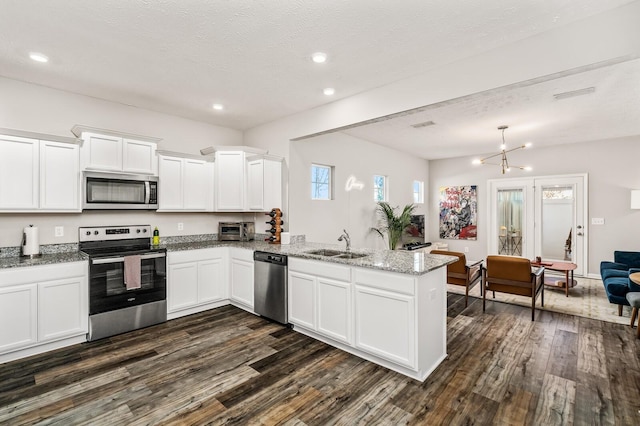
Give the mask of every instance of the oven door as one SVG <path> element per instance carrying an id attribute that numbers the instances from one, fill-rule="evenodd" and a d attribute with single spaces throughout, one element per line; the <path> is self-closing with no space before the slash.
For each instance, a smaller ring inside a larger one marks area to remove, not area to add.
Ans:
<path id="1" fill-rule="evenodd" d="M 90 259 L 89 284 L 89 295 L 90 315 L 101 313 L 152 302 L 166 300 L 166 251 L 141 254 L 140 283 L 140 288 L 133 290 L 127 290 L 124 278 L 124 256 L 98 257 Z"/>

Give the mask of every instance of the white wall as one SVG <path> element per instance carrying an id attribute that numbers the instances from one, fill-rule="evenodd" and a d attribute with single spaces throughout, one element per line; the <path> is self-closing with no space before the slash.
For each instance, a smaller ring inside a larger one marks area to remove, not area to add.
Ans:
<path id="1" fill-rule="evenodd" d="M 413 202 L 412 184 L 414 180 L 423 181 L 428 188 L 428 162 L 424 160 L 344 134 L 336 133 L 291 143 L 289 165 L 292 178 L 289 184 L 289 218 L 285 217 L 286 222 L 290 217 L 289 228 L 294 234 L 304 233 L 308 241 L 338 244 L 336 240 L 345 228 L 351 236 L 353 247 L 369 247 L 386 248 L 387 244 L 374 232 L 369 229 L 377 224 L 375 212 L 376 203 L 373 199 L 373 174 L 388 176 L 390 204 L 401 208 Z M 329 201 L 311 200 L 311 163 L 335 166 L 334 199 Z M 345 191 L 345 183 L 351 175 L 364 184 L 363 190 L 354 189 Z M 419 205 L 415 214 L 426 214 L 425 204 Z"/>
<path id="2" fill-rule="evenodd" d="M 0 128 L 5 128 L 68 137 L 72 137 L 71 128 L 76 124 L 141 135 L 162 138 L 158 145 L 158 149 L 197 154 L 200 149 L 213 145 L 243 145 L 243 136 L 241 131 L 212 125 L 129 106 L 0 77 Z M 22 227 L 32 224 L 39 226 L 41 244 L 78 242 L 77 230 L 78 226 L 107 225 L 145 224 L 158 226 L 162 235 L 185 235 L 217 232 L 217 221 L 240 219 L 242 215 L 138 212 L 86 212 L 82 214 L 0 214 L 0 247 L 20 245 Z M 65 237 L 54 237 L 54 226 L 65 226 Z M 177 231 L 177 222 L 184 222 L 184 231 Z"/>
<path id="3" fill-rule="evenodd" d="M 526 162 L 535 168 L 532 172 L 513 171 L 509 177 L 526 176 L 537 176 L 588 173 L 589 194 L 588 217 L 605 218 L 605 226 L 586 225 L 589 248 L 589 259 L 587 267 L 588 274 L 599 274 L 599 265 L 601 260 L 613 260 L 613 250 L 625 250 L 640 251 L 640 210 L 630 210 L 630 190 L 640 188 L 640 170 L 637 166 L 637 159 L 640 154 L 640 137 L 563 145 L 513 153 L 513 161 L 517 163 L 518 155 L 526 155 Z M 470 157 L 433 161 L 429 163 L 430 181 L 429 217 L 438 217 L 438 188 L 442 186 L 463 185 L 478 185 L 478 241 L 466 241 L 447 240 L 450 250 L 462 251 L 464 247 L 469 247 L 469 258 L 480 259 L 486 257 L 488 244 L 488 192 L 487 179 L 502 179 L 499 166 L 472 166 Z M 437 221 L 429 221 L 430 235 L 437 236 Z"/>

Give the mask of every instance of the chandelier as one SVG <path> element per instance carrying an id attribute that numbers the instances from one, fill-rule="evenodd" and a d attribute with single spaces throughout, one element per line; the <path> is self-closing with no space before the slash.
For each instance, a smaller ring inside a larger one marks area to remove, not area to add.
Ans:
<path id="1" fill-rule="evenodd" d="M 504 132 L 509 126 L 503 125 L 497 128 L 502 131 L 502 143 L 500 147 L 501 151 L 498 153 L 482 159 L 477 159 L 473 160 L 472 164 L 481 164 L 496 165 L 500 166 L 503 174 L 510 171 L 514 167 L 523 170 L 530 171 L 532 167 L 526 166 L 520 166 L 510 165 L 507 158 L 507 153 L 520 149 L 523 149 L 531 146 L 531 143 L 527 143 L 523 145 L 507 150 L 504 136 Z M 489 162 L 485 161 L 496 157 L 500 157 L 500 163 Z"/>

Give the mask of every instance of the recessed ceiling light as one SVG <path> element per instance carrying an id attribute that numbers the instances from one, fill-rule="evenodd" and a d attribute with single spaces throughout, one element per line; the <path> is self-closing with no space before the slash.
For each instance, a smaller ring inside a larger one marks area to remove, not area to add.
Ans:
<path id="1" fill-rule="evenodd" d="M 313 54 L 312 57 L 313 62 L 318 63 L 322 63 L 326 62 L 327 58 L 327 54 L 322 52 L 317 52 Z"/>
<path id="2" fill-rule="evenodd" d="M 224 109 L 224 105 L 220 104 L 213 104 L 213 109 L 220 111 Z"/>
<path id="3" fill-rule="evenodd" d="M 29 55 L 29 57 L 33 60 L 38 62 L 45 63 L 49 61 L 49 58 L 45 55 L 41 53 L 35 52 L 31 52 Z"/>
<path id="4" fill-rule="evenodd" d="M 335 89 L 333 88 L 325 88 L 323 91 L 324 94 L 328 96 L 334 95 L 335 91 Z"/>

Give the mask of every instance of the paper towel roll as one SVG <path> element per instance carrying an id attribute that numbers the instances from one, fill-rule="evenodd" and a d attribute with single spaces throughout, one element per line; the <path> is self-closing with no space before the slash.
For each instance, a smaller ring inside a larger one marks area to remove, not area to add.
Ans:
<path id="1" fill-rule="evenodd" d="M 25 227 L 23 232 L 23 236 L 22 253 L 25 256 L 36 255 L 40 253 L 39 242 L 38 228 L 31 225 L 29 227 Z"/>

